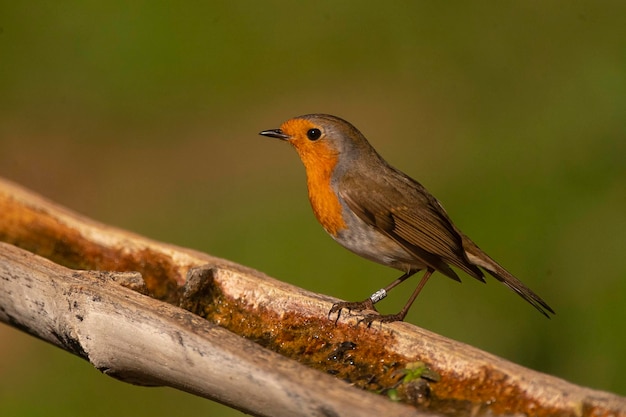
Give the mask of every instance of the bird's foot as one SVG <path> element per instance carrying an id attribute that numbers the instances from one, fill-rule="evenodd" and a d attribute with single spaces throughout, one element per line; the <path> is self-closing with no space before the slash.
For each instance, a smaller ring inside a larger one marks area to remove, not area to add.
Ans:
<path id="1" fill-rule="evenodd" d="M 371 327 L 373 322 L 385 323 L 389 323 L 397 321 L 401 321 L 404 319 L 404 315 L 401 313 L 396 314 L 390 314 L 386 315 L 376 314 L 368 314 L 362 317 L 358 322 L 358 324 L 364 323 L 367 327 Z"/>
<path id="2" fill-rule="evenodd" d="M 337 313 L 337 316 L 335 320 L 335 324 L 339 320 L 342 310 L 345 309 L 349 312 L 354 311 L 371 310 L 376 311 L 373 301 L 369 298 L 365 300 L 360 302 L 339 302 L 334 304 L 330 310 L 328 314 L 329 319 L 333 313 Z M 372 316 L 377 316 L 376 314 L 372 314 Z"/>

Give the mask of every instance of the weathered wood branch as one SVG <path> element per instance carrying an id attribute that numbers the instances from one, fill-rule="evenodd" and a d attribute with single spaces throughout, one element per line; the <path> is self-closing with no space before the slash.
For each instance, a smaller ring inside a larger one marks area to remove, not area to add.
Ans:
<path id="1" fill-rule="evenodd" d="M 6 243 L 0 243 L 0 319 L 5 322 L 88 360 L 103 373 L 128 382 L 141 385 L 166 385 L 221 402 L 256 415 L 285 416 L 363 415 L 375 409 L 377 413 L 409 416 L 418 414 L 408 407 L 382 402 L 372 394 L 357 390 L 345 383 L 277 354 L 176 306 L 145 296 L 119 284 L 139 283 L 141 279 L 138 273 L 130 273 L 70 270 Z"/>
<path id="2" fill-rule="evenodd" d="M 326 316 L 335 299 L 308 292 L 252 270 L 202 253 L 161 243 L 89 220 L 6 181 L 0 179 L 0 240 L 25 249 L 32 254 L 5 244 L 0 245 L 0 320 L 81 356 L 108 375 L 136 384 L 173 386 L 258 415 L 418 415 L 416 409 L 352 387 L 341 380 L 346 380 L 358 387 L 387 394 L 420 409 L 449 414 L 498 415 L 513 414 L 575 416 L 626 415 L 626 398 L 581 387 L 551 376 L 532 371 L 466 345 L 442 337 L 407 323 L 358 326 L 356 317 L 343 318 L 336 323 Z"/>

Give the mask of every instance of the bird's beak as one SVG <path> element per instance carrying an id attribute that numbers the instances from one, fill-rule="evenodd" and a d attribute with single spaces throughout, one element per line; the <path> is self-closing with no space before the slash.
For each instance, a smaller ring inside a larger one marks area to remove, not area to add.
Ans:
<path id="1" fill-rule="evenodd" d="M 283 140 L 288 140 L 289 136 L 283 133 L 281 129 L 273 129 L 269 130 L 261 131 L 259 134 L 263 136 L 266 136 Z"/>

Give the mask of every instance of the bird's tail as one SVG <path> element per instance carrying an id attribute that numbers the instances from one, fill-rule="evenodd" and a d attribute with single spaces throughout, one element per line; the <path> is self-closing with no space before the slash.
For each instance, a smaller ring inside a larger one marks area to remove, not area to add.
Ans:
<path id="1" fill-rule="evenodd" d="M 518 294 L 545 316 L 550 318 L 549 313 L 555 314 L 554 310 L 539 296 L 485 253 L 467 237 L 463 235 L 463 246 L 469 261 L 478 266 L 484 269 L 501 282 Z"/>

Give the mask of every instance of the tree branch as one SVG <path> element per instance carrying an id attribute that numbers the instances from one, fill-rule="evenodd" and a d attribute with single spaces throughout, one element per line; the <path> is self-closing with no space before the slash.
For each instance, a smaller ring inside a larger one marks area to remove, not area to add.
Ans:
<path id="1" fill-rule="evenodd" d="M 87 359 L 104 373 L 134 384 L 166 385 L 209 398 L 256 415 L 418 415 L 415 408 L 387 400 L 388 395 L 423 410 L 456 415 L 465 413 L 498 415 L 522 413 L 543 416 L 626 415 L 626 399 L 612 394 L 580 387 L 551 376 L 532 371 L 466 345 L 442 337 L 404 322 L 365 327 L 357 325 L 358 317 L 343 317 L 336 323 L 326 316 L 335 299 L 309 292 L 271 278 L 253 270 L 202 253 L 162 243 L 89 220 L 6 181 L 0 180 L 0 239 L 32 253 L 0 243 L 0 320 Z M 360 388 L 387 394 L 377 396 L 350 386 L 343 379 Z"/>
<path id="2" fill-rule="evenodd" d="M 256 415 L 279 416 L 314 415 L 356 415 L 376 409 L 378 413 L 392 413 L 406 416 L 417 414 L 408 407 L 382 402 L 372 394 L 357 390 L 342 382 L 281 356 L 178 307 L 145 296 L 118 284 L 140 280 L 140 274 L 91 271 L 73 271 L 5 243 L 0 243 L 0 320 L 90 361 L 101 372 L 127 382 L 142 385 L 166 385 L 221 402 Z"/>

